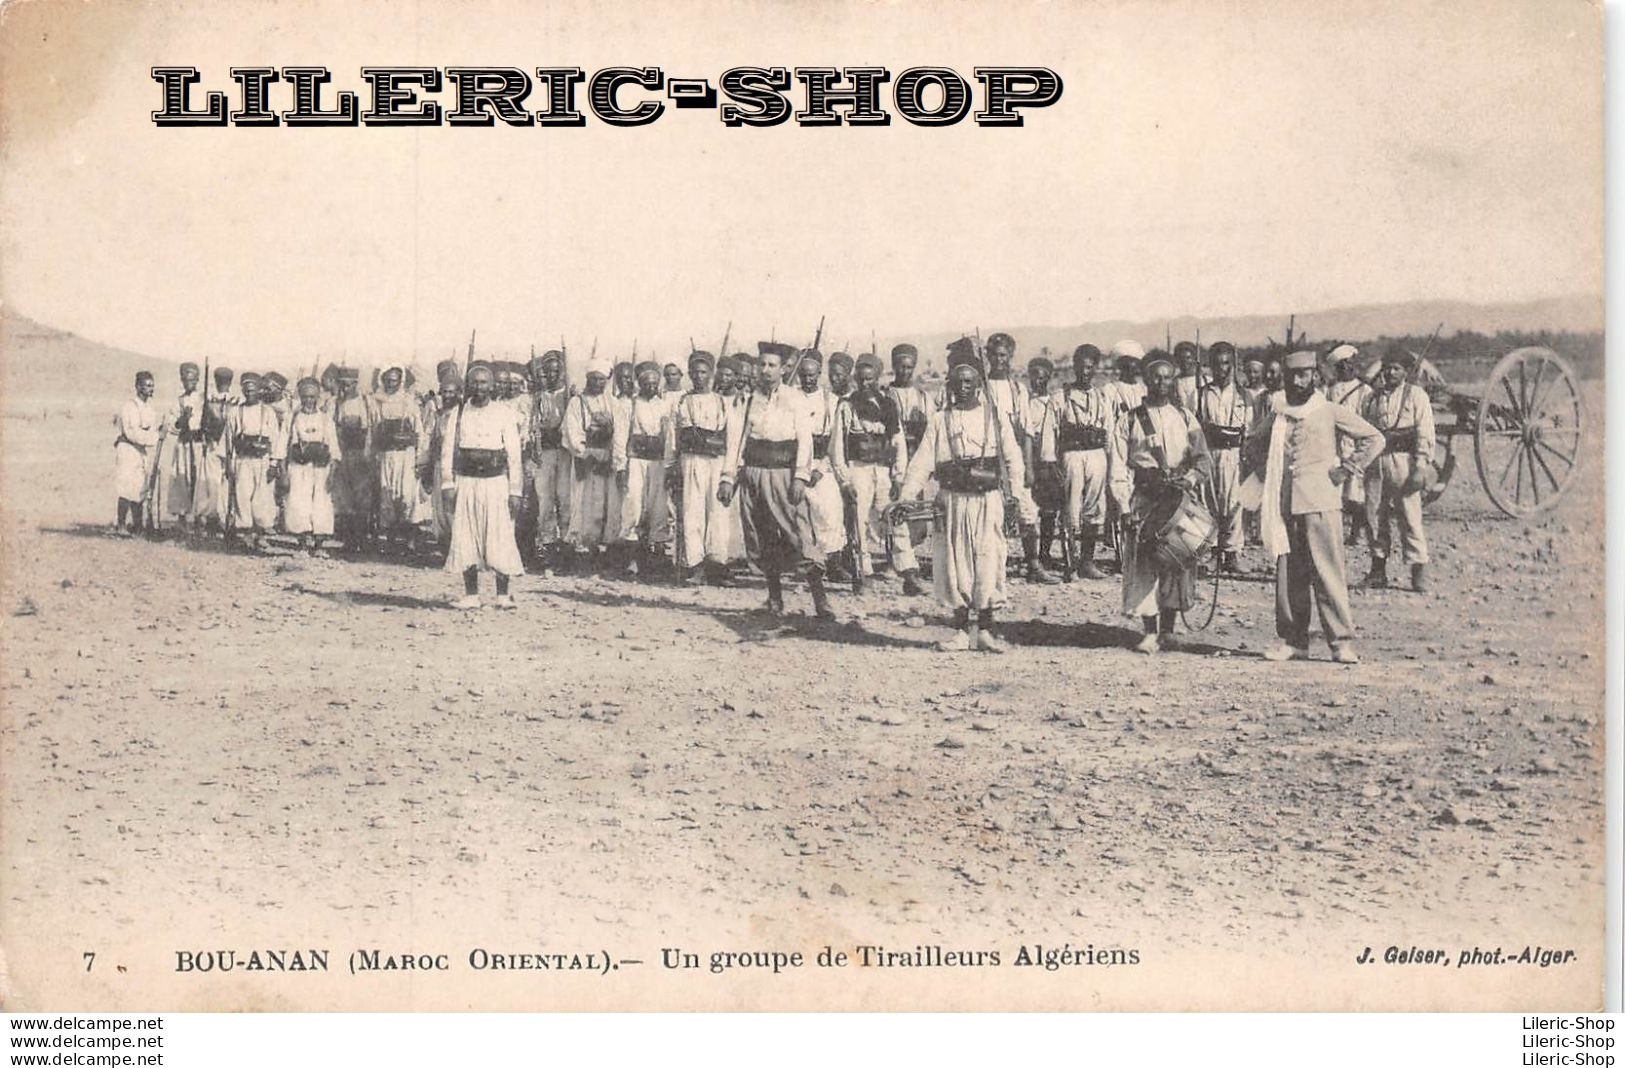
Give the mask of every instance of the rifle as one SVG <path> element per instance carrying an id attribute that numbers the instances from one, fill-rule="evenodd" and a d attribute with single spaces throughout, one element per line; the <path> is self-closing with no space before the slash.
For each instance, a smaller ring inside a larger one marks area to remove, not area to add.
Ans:
<path id="1" fill-rule="evenodd" d="M 1426 359 L 1438 337 L 1443 325 L 1442 320 L 1436 327 L 1424 349 L 1408 372 L 1406 378 L 1406 385 L 1412 384 L 1419 372 L 1422 362 Z"/>
<path id="2" fill-rule="evenodd" d="M 188 510 L 195 524 L 199 517 L 197 513 L 198 488 L 203 475 L 202 469 L 207 450 L 207 436 L 206 431 L 209 407 L 210 361 L 207 353 L 204 361 L 202 385 L 203 406 L 198 413 L 197 424 L 193 431 L 197 436 L 188 451 L 191 498 Z"/>
<path id="3" fill-rule="evenodd" d="M 719 360 L 727 355 L 728 344 L 731 334 L 731 320 L 729 320 L 721 345 L 716 355 Z"/>

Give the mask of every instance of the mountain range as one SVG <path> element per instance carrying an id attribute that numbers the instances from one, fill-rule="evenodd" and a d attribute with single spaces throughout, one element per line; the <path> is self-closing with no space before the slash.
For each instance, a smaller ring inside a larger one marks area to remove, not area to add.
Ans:
<path id="1" fill-rule="evenodd" d="M 89 402 L 109 409 L 130 391 L 135 371 L 151 368 L 157 375 L 160 401 L 175 394 L 174 362 L 91 340 L 37 322 L 11 308 L 0 308 L 0 388 L 7 412 L 77 409 Z M 1298 313 L 1294 329 L 1313 345 L 1333 339 L 1363 341 L 1385 336 L 1428 335 L 1442 322 L 1446 336 L 1464 330 L 1492 335 L 1503 330 L 1601 332 L 1604 326 L 1604 303 L 1599 297 L 1568 296 L 1516 303 L 1478 304 L 1440 300 L 1364 305 Z M 1119 339 L 1132 338 L 1149 348 L 1161 344 L 1169 333 L 1174 340 L 1194 338 L 1199 327 L 1204 344 L 1223 339 L 1243 346 L 1283 340 L 1288 318 L 1287 314 L 1222 317 L 1203 321 L 1188 316 L 1152 321 L 1105 320 L 1066 326 L 1015 326 L 982 323 L 983 334 L 1000 329 L 1016 337 L 1018 361 L 1038 354 L 1044 349 L 1065 356 L 1077 345 L 1088 341 L 1106 350 Z M 945 346 L 959 331 L 918 333 L 908 338 L 921 349 L 923 370 L 940 369 Z M 882 338 L 881 348 L 887 350 L 894 339 Z"/>

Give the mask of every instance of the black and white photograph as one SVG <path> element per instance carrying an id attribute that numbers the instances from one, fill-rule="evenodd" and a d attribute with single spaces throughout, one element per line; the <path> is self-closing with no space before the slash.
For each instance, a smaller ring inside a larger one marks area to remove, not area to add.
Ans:
<path id="1" fill-rule="evenodd" d="M 1293 2 L 869 0 L 513 4 L 510 0 L 37 0 L 0 7 L 0 992 L 8 1012 L 885 1010 L 1598 1012 L 1604 1005 L 1606 912 L 1603 9 L 1571 0 Z"/>

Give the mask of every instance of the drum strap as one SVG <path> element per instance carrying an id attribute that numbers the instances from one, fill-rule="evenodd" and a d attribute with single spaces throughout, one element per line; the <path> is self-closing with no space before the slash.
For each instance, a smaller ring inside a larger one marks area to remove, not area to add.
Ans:
<path id="1" fill-rule="evenodd" d="M 1142 432 L 1149 441 L 1153 456 L 1156 460 L 1161 471 L 1166 475 L 1168 471 L 1168 464 L 1166 454 L 1160 436 L 1154 427 L 1147 406 L 1143 404 L 1134 409 L 1133 413 L 1140 425 Z"/>

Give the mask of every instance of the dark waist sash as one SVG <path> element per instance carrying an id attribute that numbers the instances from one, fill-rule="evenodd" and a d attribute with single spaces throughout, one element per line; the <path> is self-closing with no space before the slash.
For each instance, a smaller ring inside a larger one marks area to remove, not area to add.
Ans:
<path id="1" fill-rule="evenodd" d="M 1063 453 L 1079 451 L 1103 450 L 1107 443 L 1107 434 L 1105 428 L 1097 426 L 1062 422 L 1058 425 L 1057 438 L 1057 449 Z"/>
<path id="2" fill-rule="evenodd" d="M 830 435 L 826 434 L 815 434 L 812 439 L 813 451 L 813 457 L 815 460 L 827 458 L 828 453 L 828 448 L 830 439 Z"/>
<path id="3" fill-rule="evenodd" d="M 794 468 L 796 459 L 796 440 L 777 441 L 753 438 L 746 441 L 743 451 L 743 465 L 751 467 L 787 469 Z"/>
<path id="4" fill-rule="evenodd" d="M 539 428 L 532 440 L 532 445 L 535 450 L 555 449 L 563 447 L 562 427 L 552 427 L 550 428 Z"/>
<path id="5" fill-rule="evenodd" d="M 973 493 L 983 493 L 998 490 L 1001 485 L 1001 468 L 997 457 L 953 459 L 936 465 L 935 474 L 939 486 L 952 492 Z"/>
<path id="6" fill-rule="evenodd" d="M 661 460 L 664 455 L 664 437 L 659 434 L 651 434 L 631 433 L 628 440 L 628 453 L 631 457 L 643 460 Z"/>
<path id="7" fill-rule="evenodd" d="M 918 447 L 922 441 L 928 426 L 928 420 L 924 410 L 911 413 L 903 422 L 903 430 L 907 449 L 911 456 Z"/>
<path id="8" fill-rule="evenodd" d="M 262 458 L 270 455 L 271 449 L 271 441 L 269 437 L 264 435 L 250 435 L 239 433 L 234 438 L 233 443 L 235 455 L 241 458 Z"/>
<path id="9" fill-rule="evenodd" d="M 1135 467 L 1133 471 L 1133 482 L 1136 489 L 1167 489 L 1170 485 L 1169 475 L 1160 468 L 1151 468 Z"/>
<path id="10" fill-rule="evenodd" d="M 1213 424 L 1204 424 L 1204 433 L 1206 442 L 1210 449 L 1216 449 L 1223 450 L 1240 448 L 1243 442 L 1244 428 L 1239 426 L 1228 426 Z"/>
<path id="11" fill-rule="evenodd" d="M 1418 429 L 1414 426 L 1385 430 L 1384 435 L 1385 441 L 1384 454 L 1399 453 L 1416 453 L 1418 444 Z"/>
<path id="12" fill-rule="evenodd" d="M 364 423 L 340 422 L 337 427 L 339 441 L 342 449 L 346 452 L 364 450 L 366 446 L 368 430 Z"/>
<path id="13" fill-rule="evenodd" d="M 404 419 L 388 419 L 377 422 L 375 430 L 375 440 L 381 451 L 397 451 L 415 448 L 417 444 L 417 436 L 411 425 L 410 420 Z"/>
<path id="14" fill-rule="evenodd" d="M 677 448 L 680 454 L 719 457 L 725 454 L 725 430 L 709 430 L 696 426 L 685 426 L 677 429 Z"/>
<path id="15" fill-rule="evenodd" d="M 507 474 L 507 455 L 504 449 L 484 449 L 464 447 L 457 447 L 454 452 L 454 474 L 462 477 L 485 478 L 503 476 Z"/>
<path id="16" fill-rule="evenodd" d="M 331 453 L 328 443 L 320 441 L 294 442 L 289 446 L 288 459 L 290 463 L 322 467 L 328 466 L 331 460 Z"/>
<path id="17" fill-rule="evenodd" d="M 895 458 L 890 439 L 884 433 L 855 431 L 846 433 L 845 440 L 846 458 L 849 463 L 882 464 L 890 464 Z"/>

